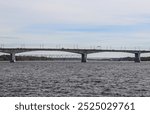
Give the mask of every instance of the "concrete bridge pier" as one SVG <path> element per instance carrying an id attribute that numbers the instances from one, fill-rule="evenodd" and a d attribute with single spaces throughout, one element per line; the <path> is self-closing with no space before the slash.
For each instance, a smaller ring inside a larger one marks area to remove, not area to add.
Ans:
<path id="1" fill-rule="evenodd" d="M 140 53 L 135 53 L 135 60 L 133 60 L 137 63 L 140 63 L 141 62 Z"/>
<path id="2" fill-rule="evenodd" d="M 15 53 L 10 53 L 10 62 L 12 63 L 16 62 L 16 60 Z"/>
<path id="3" fill-rule="evenodd" d="M 87 63 L 87 54 L 86 53 L 82 53 L 81 56 L 81 62 L 85 63 L 86 61 Z"/>

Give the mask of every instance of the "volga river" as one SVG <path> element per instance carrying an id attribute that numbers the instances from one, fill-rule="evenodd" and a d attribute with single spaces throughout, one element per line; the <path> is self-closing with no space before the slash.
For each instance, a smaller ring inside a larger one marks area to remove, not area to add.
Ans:
<path id="1" fill-rule="evenodd" d="M 14 63 L 4 62 L 0 62 L 0 96 L 3 97 L 37 97 L 35 96 L 42 97 L 79 97 L 77 96 L 84 97 L 104 97 L 102 96 L 111 97 L 121 97 L 125 96 L 130 97 L 139 97 L 146 96 L 150 97 L 150 62 L 143 62 L 139 63 L 129 62 L 90 62 L 86 63 L 74 62 L 48 62 L 18 62 Z"/>

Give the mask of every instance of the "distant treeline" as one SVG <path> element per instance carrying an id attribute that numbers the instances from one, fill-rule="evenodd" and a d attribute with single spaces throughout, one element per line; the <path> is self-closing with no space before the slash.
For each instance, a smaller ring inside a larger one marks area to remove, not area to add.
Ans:
<path id="1" fill-rule="evenodd" d="M 102 61 L 134 61 L 135 58 L 133 57 L 126 57 L 122 58 L 117 58 L 103 59 L 99 59 Z M 150 57 L 141 57 L 141 61 L 150 61 Z"/>
<path id="2" fill-rule="evenodd" d="M 48 60 L 46 61 L 51 60 L 51 61 L 58 60 L 80 60 L 80 58 L 71 58 L 73 57 L 69 58 L 62 58 L 64 57 L 58 58 L 44 57 L 30 56 L 16 56 L 16 60 L 19 61 L 44 61 Z M 117 58 L 103 59 L 93 59 L 95 58 L 91 59 L 92 58 L 89 59 L 88 57 L 88 60 L 103 61 L 134 61 L 134 58 L 132 57 L 127 57 L 123 58 Z M 0 61 L 9 61 L 10 59 L 10 55 L 1 55 L 0 57 Z M 141 57 L 141 60 L 144 61 L 150 61 L 150 57 Z"/>
<path id="3" fill-rule="evenodd" d="M 117 58 L 111 59 L 114 61 L 134 61 L 135 58 L 131 57 L 126 57 L 124 58 Z M 150 57 L 141 57 L 141 61 L 150 61 Z"/>
<path id="4" fill-rule="evenodd" d="M 79 58 L 62 58 L 64 57 L 58 58 L 45 57 L 31 56 L 16 56 L 16 60 L 19 61 L 45 61 L 48 60 L 46 61 L 51 60 L 53 61 L 54 60 L 79 60 Z M 10 59 L 10 55 L 1 55 L 0 57 L 0 61 L 9 61 Z"/>

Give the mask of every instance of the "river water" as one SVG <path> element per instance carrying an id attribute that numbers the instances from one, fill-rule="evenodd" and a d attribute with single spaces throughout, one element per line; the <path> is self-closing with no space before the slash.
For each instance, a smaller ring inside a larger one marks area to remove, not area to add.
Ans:
<path id="1" fill-rule="evenodd" d="M 0 62 L 0 96 L 3 97 L 79 97 L 77 96 L 84 97 L 140 97 L 145 96 L 150 97 L 150 62 L 143 62 L 139 63 L 129 62 L 90 62 L 86 63 L 74 62 L 50 62 L 44 61 L 46 62 L 18 62 L 14 63 L 4 62 Z"/>

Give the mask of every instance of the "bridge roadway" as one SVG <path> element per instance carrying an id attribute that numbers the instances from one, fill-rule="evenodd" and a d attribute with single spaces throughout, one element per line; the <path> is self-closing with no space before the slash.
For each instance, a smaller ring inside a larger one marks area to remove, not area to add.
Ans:
<path id="1" fill-rule="evenodd" d="M 81 56 L 81 62 L 87 62 L 87 55 L 89 54 L 103 52 L 120 52 L 127 53 L 131 53 L 135 55 L 135 57 L 134 61 L 136 62 L 140 62 L 141 60 L 140 55 L 143 53 L 150 53 L 150 51 L 148 50 L 123 50 L 107 49 L 79 49 L 63 48 L 0 48 L 0 52 L 5 53 L 11 54 L 10 55 L 10 62 L 15 62 L 16 60 L 15 54 L 26 52 L 37 51 L 60 51 L 73 53 L 80 54 Z"/>

